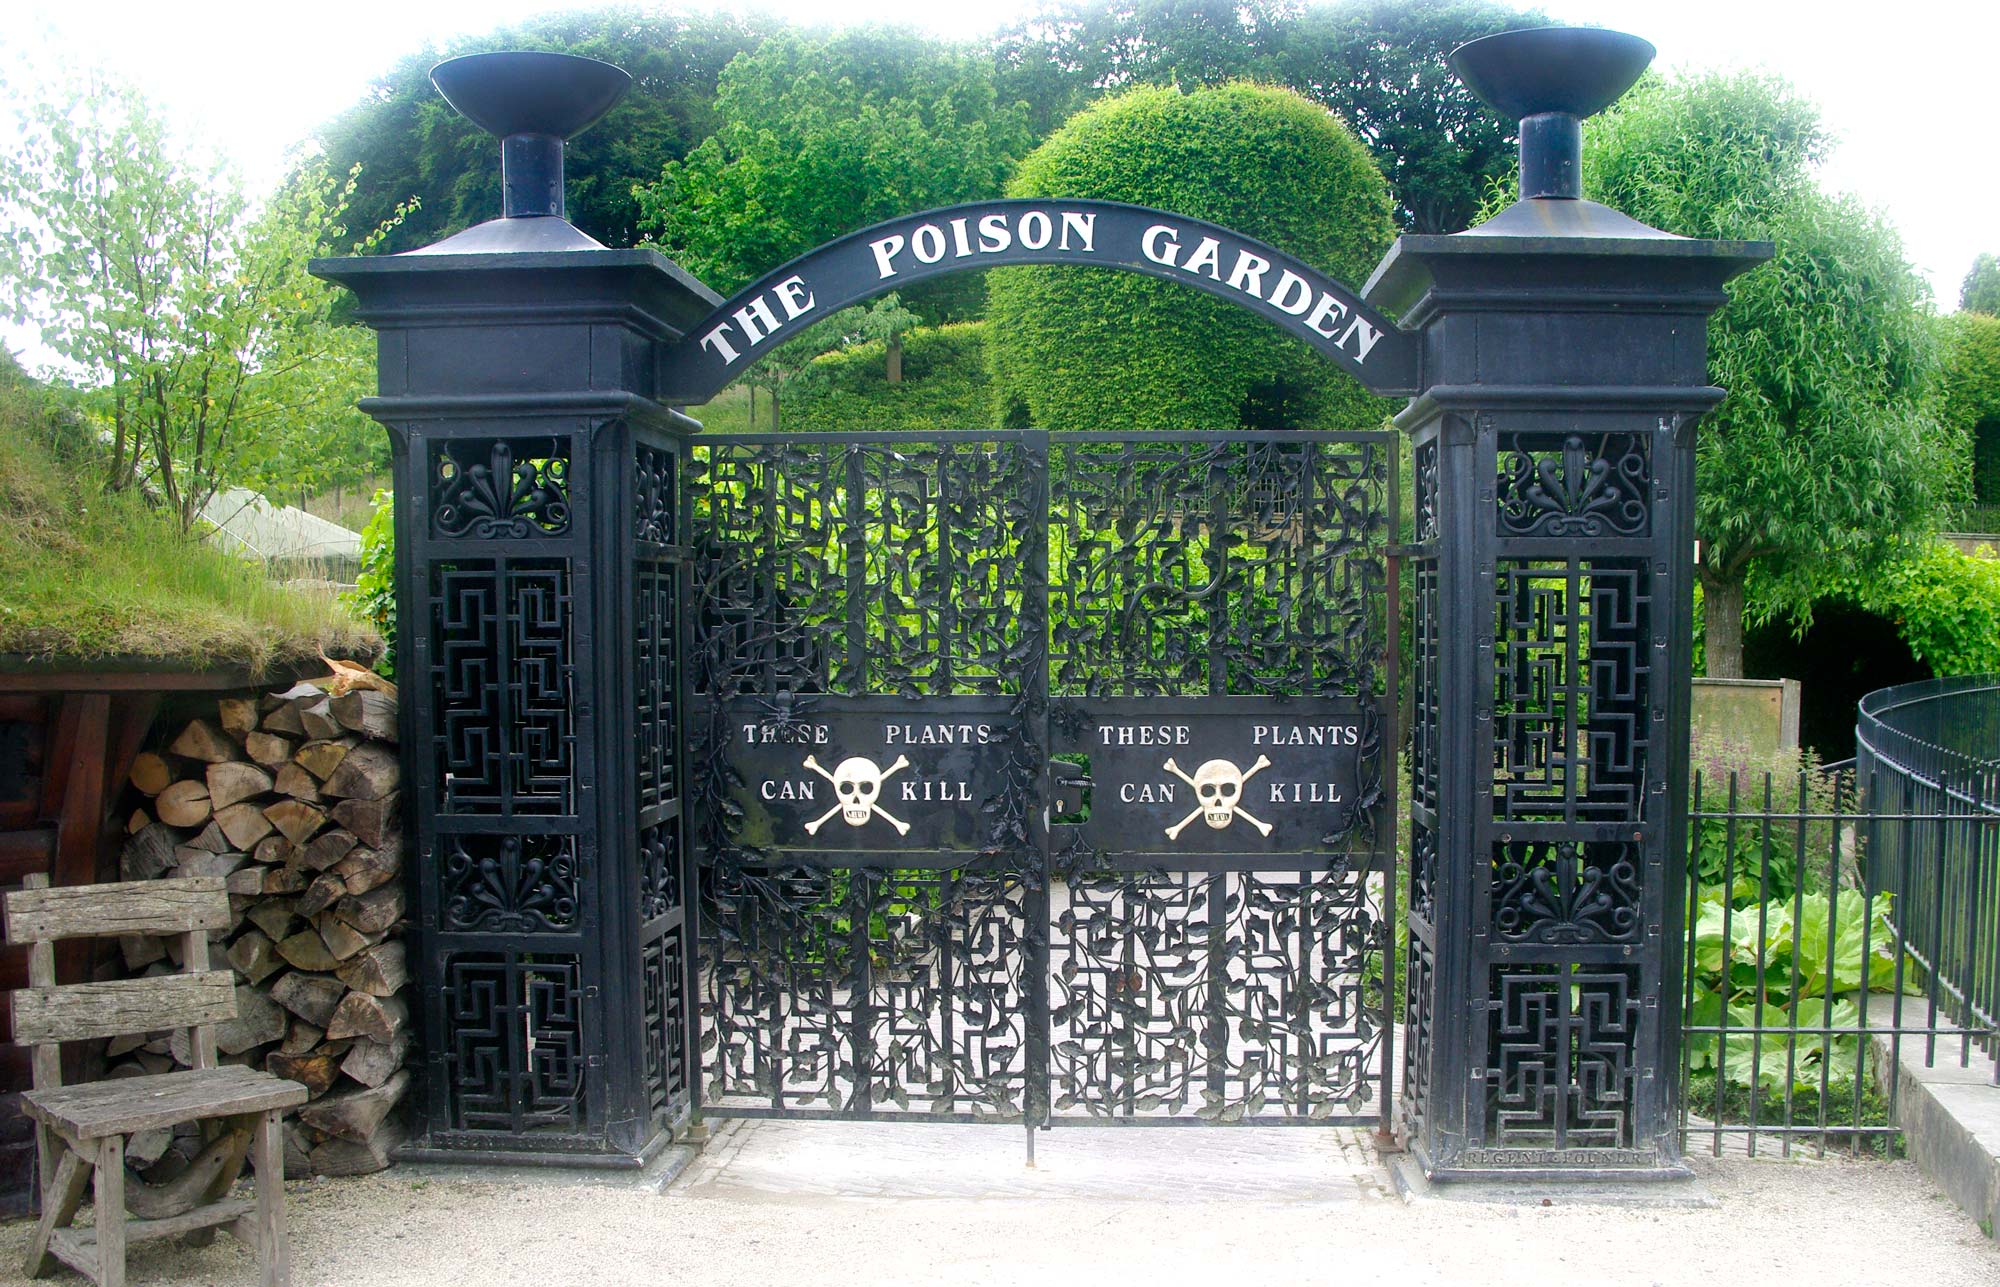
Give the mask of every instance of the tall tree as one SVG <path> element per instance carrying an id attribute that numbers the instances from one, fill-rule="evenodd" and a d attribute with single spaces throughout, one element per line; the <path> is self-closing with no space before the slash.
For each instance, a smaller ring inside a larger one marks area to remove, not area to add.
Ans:
<path id="1" fill-rule="evenodd" d="M 995 196 L 1030 141 L 1025 107 L 1000 102 L 986 60 L 907 31 L 873 28 L 822 34 L 783 32 L 727 67 L 716 100 L 720 126 L 683 160 L 667 162 L 654 183 L 638 190 L 643 229 L 661 248 L 725 295 L 816 244 L 873 222 L 924 208 Z"/>
<path id="2" fill-rule="evenodd" d="M 606 245 L 629 246 L 638 238 L 638 209 L 631 186 L 656 176 L 663 159 L 678 159 L 714 130 L 716 82 L 730 59 L 757 46 L 770 26 L 766 19 L 615 7 L 549 16 L 404 57 L 373 83 L 363 101 L 323 127 L 319 136 L 330 166 L 340 173 L 357 164 L 363 168 L 352 206 L 357 224 L 373 226 L 410 201 L 418 208 L 380 247 L 385 253 L 413 249 L 500 213 L 499 167 L 492 140 L 442 101 L 429 80 L 429 69 L 445 57 L 501 49 L 534 49 L 577 54 L 615 63 L 634 75 L 634 87 L 606 118 L 569 145 L 565 157 L 569 218 Z"/>
<path id="3" fill-rule="evenodd" d="M 1787 612 L 1803 620 L 1826 579 L 1867 575 L 1893 556 L 1903 538 L 1933 528 L 1963 487 L 1962 436 L 1939 426 L 1929 399 L 1937 363 L 1927 287 L 1907 261 L 1894 229 L 1852 199 L 1825 195 L 1815 173 L 1831 142 L 1816 108 L 1780 80 L 1745 74 L 1713 74 L 1671 81 L 1654 76 L 1586 130 L 1585 180 L 1591 195 L 1659 228 L 1691 237 L 1769 239 L 1777 246 L 1776 260 L 1732 282 L 1729 301 L 1710 325 L 1710 371 L 1728 396 L 1698 427 L 1696 520 L 1710 676 L 1740 677 L 1747 586 L 1759 617 Z"/>
<path id="4" fill-rule="evenodd" d="M 87 80 L 52 84 L 15 100 L 24 127 L 11 151 L 0 156 L 0 298 L 65 364 L 56 374 L 78 385 L 84 410 L 101 426 L 110 446 L 107 487 L 142 485 L 190 528 L 215 489 L 238 480 L 310 487 L 349 476 L 354 446 L 378 437 L 353 405 L 373 382 L 373 345 L 364 331 L 334 324 L 335 288 L 308 275 L 306 262 L 322 246 L 342 241 L 351 183 L 310 165 L 275 198 L 254 212 L 225 173 L 196 165 L 178 152 L 146 102 L 130 88 Z M 378 227 L 355 248 L 368 249 L 386 230 Z"/>
<path id="5" fill-rule="evenodd" d="M 1512 168 L 1513 126 L 1488 114 L 1450 71 L 1444 59 L 1457 45 L 1496 32 L 1546 23 L 1541 13 L 1487 0 L 1355 0 L 1329 6 L 1305 6 L 1294 0 L 1259 0 L 1245 5 L 1218 0 L 1061 0 L 995 37 L 993 48 L 1002 93 L 1031 103 L 1037 133 L 1046 133 L 1098 95 L 1137 84 L 1175 85 L 1187 90 L 1247 78 L 1287 86 L 1339 115 L 1368 147 L 1397 197 L 1399 224 L 1409 231 L 1449 233 L 1467 227 L 1489 183 Z"/>
<path id="6" fill-rule="evenodd" d="M 1992 315 L 2000 314 L 2000 257 L 1990 253 L 1983 253 L 1977 256 L 1962 284 L 1959 305 L 1961 310 Z"/>
<path id="7" fill-rule="evenodd" d="M 1062 429 L 1202 429 L 1379 425 L 1387 408 L 1302 343 L 1234 305 L 1176 283 L 1115 271 L 1038 265 L 994 271 L 990 289 L 988 348 L 1002 418 Z M 1291 91 L 1242 83 L 1190 92 L 1140 86 L 1080 113 L 1023 162 L 1010 196 L 1114 199 L 1159 207 L 1236 228 L 1346 280 L 1360 280 L 1395 236 L 1389 193 L 1364 148 L 1337 120 Z"/>

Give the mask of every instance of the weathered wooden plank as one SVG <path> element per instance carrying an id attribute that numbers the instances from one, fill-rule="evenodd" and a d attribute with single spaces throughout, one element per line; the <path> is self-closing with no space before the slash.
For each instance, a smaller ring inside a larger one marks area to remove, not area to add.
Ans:
<path id="1" fill-rule="evenodd" d="M 215 1023 L 235 1016 L 234 977 L 227 969 L 204 972 L 20 990 L 12 994 L 15 1041 L 24 1044 L 79 1040 L 171 1027 Z"/>
<path id="2" fill-rule="evenodd" d="M 181 1071 L 87 1083 L 22 1096 L 23 1109 L 36 1119 L 62 1126 L 80 1139 L 98 1138 L 110 1134 L 129 1134 L 195 1120 L 288 1108 L 307 1102 L 305 1087 L 241 1065 L 222 1065 L 213 1069 Z"/>
<path id="3" fill-rule="evenodd" d="M 39 1278 L 47 1272 L 52 1237 L 73 1220 L 91 1178 L 93 1163 L 55 1138 L 52 1132 L 43 1131 L 43 1149 L 62 1149 L 62 1156 L 54 1168 L 54 1175 L 46 1180 L 42 1195 L 42 1214 L 25 1258 L 29 1278 Z"/>
<path id="4" fill-rule="evenodd" d="M 234 1223 L 255 1212 L 256 1206 L 254 1198 L 225 1200 L 171 1217 L 156 1220 L 130 1219 L 125 1220 L 125 1240 L 128 1244 L 185 1235 L 196 1230 Z M 73 1244 L 94 1254 L 96 1239 L 94 1227 L 67 1231 Z"/>
<path id="5" fill-rule="evenodd" d="M 125 1287 L 125 1264 L 130 1222 L 125 1218 L 123 1136 L 114 1134 L 100 1138 L 94 1182 L 95 1210 L 106 1213 L 106 1219 L 94 1228 L 98 1271 L 95 1276 L 100 1287 Z"/>
<path id="6" fill-rule="evenodd" d="M 246 1216 L 235 1228 L 240 1238 L 245 1235 L 257 1253 L 262 1287 L 290 1287 L 290 1261 L 283 1186 L 285 1170 L 282 1120 L 278 1112 L 264 1114 L 258 1122 L 253 1142 L 252 1161 L 255 1177 L 255 1216 Z"/>
<path id="7" fill-rule="evenodd" d="M 163 934 L 226 928 L 232 923 L 227 902 L 225 881 L 220 877 L 190 877 L 93 885 L 60 886 L 43 890 L 22 890 L 5 896 L 5 924 L 8 941 L 16 943 L 75 937 L 115 937 L 130 934 Z"/>

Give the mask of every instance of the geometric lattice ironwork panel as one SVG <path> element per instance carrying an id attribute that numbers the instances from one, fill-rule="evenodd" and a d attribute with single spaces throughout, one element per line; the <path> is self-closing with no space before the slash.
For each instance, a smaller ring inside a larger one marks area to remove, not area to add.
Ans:
<path id="1" fill-rule="evenodd" d="M 1405 971 L 1402 1065 L 1399 1092 L 1399 1120 L 1407 1139 L 1420 1136 L 1431 1101 L 1432 1048 L 1434 1043 L 1436 974 L 1433 948 L 1422 934 L 1413 930 L 1407 937 L 1407 957 Z"/>
<path id="2" fill-rule="evenodd" d="M 449 953 L 443 965 L 444 1053 L 448 1065 L 449 1127 L 454 1130 L 500 1132 L 519 1135 L 540 1131 L 580 1133 L 585 1125 L 585 1073 L 583 1000 L 578 961 L 573 955 L 536 953 L 532 958 L 501 952 Z"/>
<path id="3" fill-rule="evenodd" d="M 1630 1148 L 1636 1054 L 1642 1013 L 1639 969 L 1635 967 L 1602 967 L 1561 964 L 1500 966 L 1492 968 L 1488 1082 L 1488 1142 L 1499 1147 L 1555 1149 Z"/>
<path id="4" fill-rule="evenodd" d="M 679 798 L 681 790 L 675 761 L 678 733 L 677 705 L 680 699 L 680 679 L 677 666 L 679 571 L 677 564 L 648 559 L 634 561 L 633 584 L 635 598 L 634 727 L 638 785 L 638 806 L 642 811 Z"/>
<path id="5" fill-rule="evenodd" d="M 1647 756 L 1653 737 L 1650 569 L 1644 560 L 1574 558 L 1566 560 L 1502 559 L 1497 570 L 1494 681 L 1494 803 L 1497 817 L 1514 820 L 1641 822 Z"/>
<path id="6" fill-rule="evenodd" d="M 436 730 L 434 753 L 441 790 L 439 813 L 505 815 L 572 813 L 576 783 L 570 565 L 565 559 L 466 559 L 433 567 L 430 587 L 433 601 L 431 690 Z"/>
<path id="7" fill-rule="evenodd" d="M 686 1019 L 682 1005 L 683 936 L 677 925 L 642 945 L 641 958 L 644 1078 L 651 1110 L 667 1122 L 682 1116 L 689 1081 L 686 1064 Z"/>

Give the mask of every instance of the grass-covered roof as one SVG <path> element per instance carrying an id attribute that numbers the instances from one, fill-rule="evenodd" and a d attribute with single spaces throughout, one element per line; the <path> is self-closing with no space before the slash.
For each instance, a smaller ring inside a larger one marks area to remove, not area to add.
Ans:
<path id="1" fill-rule="evenodd" d="M 373 655 L 380 641 L 336 603 L 332 594 L 292 589 L 269 579 L 260 568 L 181 533 L 172 518 L 133 493 L 107 494 L 101 486 L 103 471 L 88 435 L 51 414 L 49 397 L 0 354 L 0 669 L 33 663 L 88 670 L 132 667 L 241 668 L 260 673 L 310 661 L 320 652 L 347 657 Z"/>

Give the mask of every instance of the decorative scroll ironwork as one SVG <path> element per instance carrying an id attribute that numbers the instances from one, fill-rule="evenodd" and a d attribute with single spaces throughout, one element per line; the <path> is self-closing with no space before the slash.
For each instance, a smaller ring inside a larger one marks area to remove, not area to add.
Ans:
<path id="1" fill-rule="evenodd" d="M 1165 1118 L 1183 1114 L 1219 1124 L 1267 1118 L 1325 1121 L 1375 1120 L 1384 1113 L 1380 1059 L 1384 1034 L 1379 986 L 1368 983 L 1386 936 L 1363 874 L 1337 871 L 1314 876 L 1185 872 L 1078 875 L 1056 894 L 1051 955 L 1050 1037 L 1054 1112 L 1097 1118 Z"/>
<path id="2" fill-rule="evenodd" d="M 678 454 L 668 449 L 641 444 L 634 450 L 634 534 L 636 540 L 659 546 L 679 545 Z"/>
<path id="3" fill-rule="evenodd" d="M 1030 894 L 1020 876 L 981 872 L 841 869 L 776 873 L 713 870 L 704 931 L 711 937 L 702 964 L 707 1048 L 706 1107 L 725 1111 L 750 1107 L 850 1116 L 913 1114 L 981 1119 L 1019 1119 L 1027 1112 L 1030 975 Z"/>
<path id="4" fill-rule="evenodd" d="M 1388 441 L 1301 435 L 1235 436 L 1070 434 L 1050 448 L 1051 681 L 1058 692 L 1083 696 L 1174 694 L 1379 694 L 1383 657 L 1379 615 L 1384 589 L 1383 537 L 1392 446 Z"/>
<path id="5" fill-rule="evenodd" d="M 1414 516 L 1414 535 L 1417 543 L 1426 544 L 1437 539 L 1440 534 L 1439 509 L 1439 446 L 1434 438 L 1418 444 L 1413 452 Z"/>
<path id="6" fill-rule="evenodd" d="M 1493 1011 L 1487 1081 L 1488 1141 L 1502 1148 L 1615 1149 L 1632 1147 L 1630 1124 L 1636 1048 L 1642 1016 L 1642 984 L 1635 968 L 1555 964 L 1494 967 L 1489 994 Z"/>
<path id="7" fill-rule="evenodd" d="M 441 975 L 449 1044 L 443 1055 L 448 1063 L 449 1125 L 454 1130 L 498 1132 L 519 1135 L 544 1130 L 575 1133 L 583 1129 L 585 1088 L 584 1025 L 578 959 L 573 955 L 536 952 L 532 958 L 509 953 L 470 952 L 447 955 Z"/>
<path id="8" fill-rule="evenodd" d="M 1075 698 L 1257 696 L 1282 715 L 1292 698 L 1361 698 L 1370 809 L 1382 790 L 1385 562 L 1394 444 L 1388 435 L 1046 435 L 757 435 L 696 439 L 690 469 L 698 745 L 689 787 L 700 856 L 703 1107 L 712 1112 L 1042 1121 L 1122 1117 L 1194 1120 L 1375 1120 L 1385 1109 L 1383 858 L 1373 828 L 1316 857 L 1310 871 L 1176 869 L 1070 848 L 1051 864 L 1044 815 L 1048 727 L 1082 719 Z M 974 701 L 1001 766 L 977 799 L 981 842 L 959 850 L 819 852 L 769 834 L 768 814 L 748 809 L 742 740 L 790 745 L 899 701 L 914 720 Z"/>
<path id="9" fill-rule="evenodd" d="M 676 821 L 644 828 L 639 833 L 640 916 L 643 923 L 679 911 L 682 905 L 680 829 Z"/>
<path id="10" fill-rule="evenodd" d="M 443 927 L 450 931 L 524 933 L 568 932 L 576 926 L 580 874 L 575 834 L 508 833 L 449 836 L 439 872 Z"/>
<path id="11" fill-rule="evenodd" d="M 1410 903 L 1409 914 L 1429 925 L 1435 925 L 1438 875 L 1438 838 L 1434 827 L 1422 821 L 1412 821 L 1409 866 Z"/>
<path id="12" fill-rule="evenodd" d="M 571 517 L 569 490 L 569 439 L 557 436 L 537 439 L 452 439 L 436 441 L 431 448 L 431 516 L 434 537 L 506 538 L 555 537 L 568 533 Z"/>
<path id="13" fill-rule="evenodd" d="M 1641 925 L 1640 856 L 1636 845 L 1621 842 L 1543 841 L 1503 841 L 1496 851 L 1492 884 L 1494 935 L 1501 940 L 1553 944 L 1636 942 Z"/>
<path id="14" fill-rule="evenodd" d="M 1496 510 L 1501 536 L 1635 537 L 1648 535 L 1651 507 L 1647 493 L 1651 478 L 1649 433 L 1582 434 L 1519 433 L 1500 436 Z"/>

